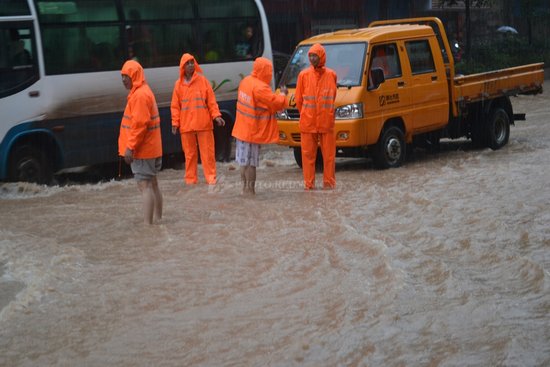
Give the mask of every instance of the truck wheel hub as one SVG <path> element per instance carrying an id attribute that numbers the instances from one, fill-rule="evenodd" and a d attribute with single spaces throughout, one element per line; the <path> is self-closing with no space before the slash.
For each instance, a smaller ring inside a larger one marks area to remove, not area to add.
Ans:
<path id="1" fill-rule="evenodd" d="M 386 151 L 388 158 L 389 158 L 394 161 L 399 159 L 399 158 L 401 154 L 401 145 L 398 139 L 393 138 L 388 140 L 386 147 Z"/>

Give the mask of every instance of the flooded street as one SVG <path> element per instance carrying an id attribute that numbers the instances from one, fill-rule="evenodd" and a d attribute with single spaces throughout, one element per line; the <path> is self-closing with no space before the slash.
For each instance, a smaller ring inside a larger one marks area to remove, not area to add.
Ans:
<path id="1" fill-rule="evenodd" d="M 401 169 L 376 171 L 368 160 L 338 160 L 336 191 L 303 192 L 301 172 L 288 148 L 274 146 L 264 149 L 254 198 L 240 196 L 240 175 L 234 163 L 218 163 L 219 184 L 214 189 L 204 184 L 185 188 L 182 170 L 164 169 L 158 177 L 164 197 L 164 217 L 160 225 L 142 226 L 139 194 L 133 179 L 93 184 L 45 187 L 21 183 L 0 185 L 0 366 L 467 366 L 550 366 L 550 93 L 512 98 L 515 112 L 527 112 L 527 120 L 512 125 L 509 144 L 499 151 L 471 148 L 469 141 L 444 142 L 440 154 L 416 153 Z"/>

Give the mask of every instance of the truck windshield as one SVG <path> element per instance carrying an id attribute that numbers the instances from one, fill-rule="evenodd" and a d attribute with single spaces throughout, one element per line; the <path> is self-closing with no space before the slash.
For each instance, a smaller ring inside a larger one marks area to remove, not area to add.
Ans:
<path id="1" fill-rule="evenodd" d="M 365 52 L 367 43 L 361 43 L 323 44 L 327 57 L 326 66 L 334 70 L 337 74 L 337 80 L 338 86 L 344 86 L 348 87 L 361 85 L 362 77 L 364 68 Z M 295 87 L 298 75 L 300 71 L 310 66 L 308 55 L 308 51 L 311 45 L 304 45 L 297 48 L 286 67 L 281 80 L 280 85 L 285 85 L 289 87 Z"/>

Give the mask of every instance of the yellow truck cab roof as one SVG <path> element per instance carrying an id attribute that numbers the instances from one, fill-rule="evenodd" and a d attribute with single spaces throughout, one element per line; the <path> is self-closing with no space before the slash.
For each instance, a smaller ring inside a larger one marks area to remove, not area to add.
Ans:
<path id="1" fill-rule="evenodd" d="M 386 41 L 394 39 L 407 39 L 434 35 L 434 31 L 431 27 L 426 25 L 404 24 L 393 25 L 379 26 L 356 29 L 339 30 L 334 32 L 317 35 L 300 42 L 300 45 L 315 43 L 331 43 L 358 42 L 365 41 L 374 43 Z"/>

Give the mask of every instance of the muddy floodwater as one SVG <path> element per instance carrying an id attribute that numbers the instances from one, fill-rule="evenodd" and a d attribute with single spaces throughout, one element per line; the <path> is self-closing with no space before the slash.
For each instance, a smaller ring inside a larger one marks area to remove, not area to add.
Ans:
<path id="1" fill-rule="evenodd" d="M 241 197 L 238 171 L 234 163 L 218 163 L 219 184 L 212 188 L 204 184 L 184 187 L 182 169 L 165 169 L 158 175 L 164 198 L 164 217 L 159 225 L 142 226 L 140 197 L 133 179 L 46 187 L 20 183 L 0 185 L 0 366 L 371 366 L 550 366 L 550 94 L 512 98 L 516 112 L 527 112 L 527 121 L 519 121 L 511 129 L 510 143 L 501 150 L 473 149 L 468 141 L 445 141 L 439 154 L 417 151 L 402 168 L 379 171 L 366 159 L 337 160 L 337 190 L 303 192 L 300 170 L 288 148 L 273 146 L 263 149 L 255 198 Z"/>

